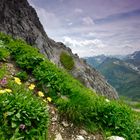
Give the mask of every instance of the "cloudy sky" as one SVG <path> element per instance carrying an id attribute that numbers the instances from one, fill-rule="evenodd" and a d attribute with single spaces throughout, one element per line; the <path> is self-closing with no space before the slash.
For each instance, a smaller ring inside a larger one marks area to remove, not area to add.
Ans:
<path id="1" fill-rule="evenodd" d="M 50 37 L 56 41 L 60 41 L 62 42 L 72 49 L 73 53 L 77 53 L 80 57 L 97 55 L 102 54 L 112 55 L 121 54 L 127 54 L 132 53 L 137 50 L 140 50 L 140 0 L 28 0 L 31 5 L 35 8 L 42 24 L 43 24 L 44 28 L 48 35 Z"/>

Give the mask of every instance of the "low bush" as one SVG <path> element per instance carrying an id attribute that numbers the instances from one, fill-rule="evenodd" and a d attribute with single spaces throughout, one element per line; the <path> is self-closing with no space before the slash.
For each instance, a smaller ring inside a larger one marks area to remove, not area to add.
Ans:
<path id="1" fill-rule="evenodd" d="M 45 140 L 47 136 L 48 120 L 48 108 L 46 104 L 39 98 L 34 95 L 32 91 L 27 89 L 23 84 L 19 85 L 14 82 L 15 81 L 10 81 L 7 86 L 8 88 L 9 89 L 1 90 L 0 97 L 0 136 L 4 138 L 5 139 L 14 139 L 12 140 L 19 139 L 24 139 L 28 140 L 35 139 L 39 139 L 41 138 Z M 3 93 L 1 92 L 4 91 Z"/>
<path id="2" fill-rule="evenodd" d="M 7 48 L 10 52 L 14 60 L 16 60 L 16 62 L 21 68 L 26 70 L 31 71 L 41 62 L 45 59 L 44 58 L 43 55 L 39 54 L 37 49 L 32 49 L 32 47 L 26 44 L 24 41 L 20 40 L 13 40 L 15 41 L 10 41 L 8 46 L 7 47 Z"/>
<path id="3" fill-rule="evenodd" d="M 73 56 L 71 56 L 65 52 L 62 52 L 60 55 L 60 61 L 62 65 L 63 65 L 66 70 L 72 70 L 74 66 L 74 61 L 72 57 Z"/>

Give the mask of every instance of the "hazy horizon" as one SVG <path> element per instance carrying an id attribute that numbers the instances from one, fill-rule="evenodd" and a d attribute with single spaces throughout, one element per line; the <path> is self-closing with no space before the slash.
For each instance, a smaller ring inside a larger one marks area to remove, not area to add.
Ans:
<path id="1" fill-rule="evenodd" d="M 60 41 L 64 43 L 68 47 L 72 49 L 73 53 L 77 53 L 80 57 L 93 56 L 102 54 L 109 55 L 125 55 L 130 54 L 136 51 L 140 50 L 140 1 L 138 0 L 79 0 L 39 0 L 41 1 L 35 0 L 28 0 L 31 5 L 35 8 L 42 24 L 43 24 L 45 30 L 48 36 L 56 41 Z"/>

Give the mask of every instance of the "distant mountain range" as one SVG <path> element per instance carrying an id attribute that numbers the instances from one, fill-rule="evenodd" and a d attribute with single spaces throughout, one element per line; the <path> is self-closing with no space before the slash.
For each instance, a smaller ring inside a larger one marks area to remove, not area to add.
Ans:
<path id="1" fill-rule="evenodd" d="M 140 99 L 140 51 L 137 51 L 132 54 L 125 56 L 108 56 L 102 55 L 91 57 L 87 57 L 85 58 L 88 64 L 95 68 L 102 73 L 110 84 L 116 89 L 120 96 L 122 95 L 125 96 L 129 97 L 135 100 Z"/>
<path id="2" fill-rule="evenodd" d="M 125 61 L 135 66 L 140 70 L 140 51 L 137 51 L 133 53 L 134 54 L 128 55 L 125 59 Z"/>

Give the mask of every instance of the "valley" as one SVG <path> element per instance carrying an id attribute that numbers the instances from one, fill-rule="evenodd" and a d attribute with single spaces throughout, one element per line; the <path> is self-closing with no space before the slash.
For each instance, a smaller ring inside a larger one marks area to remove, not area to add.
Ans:
<path id="1" fill-rule="evenodd" d="M 122 59 L 121 59 L 111 56 L 111 57 L 103 55 L 93 57 L 85 58 L 88 64 L 92 65 L 91 66 L 96 68 L 100 73 L 104 75 L 108 82 L 116 89 L 119 94 L 119 96 L 125 96 L 130 98 L 133 100 L 139 100 L 140 98 L 140 68 L 140 51 L 137 51 L 130 55 L 122 57 L 124 58 Z"/>

